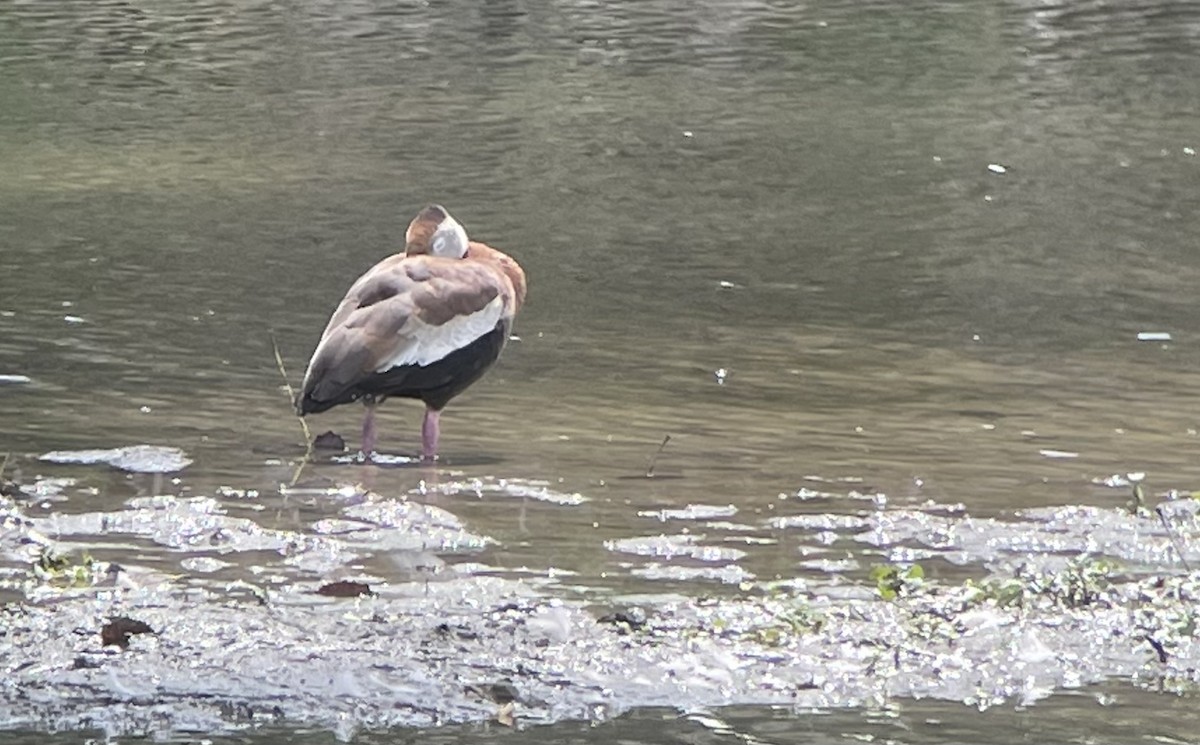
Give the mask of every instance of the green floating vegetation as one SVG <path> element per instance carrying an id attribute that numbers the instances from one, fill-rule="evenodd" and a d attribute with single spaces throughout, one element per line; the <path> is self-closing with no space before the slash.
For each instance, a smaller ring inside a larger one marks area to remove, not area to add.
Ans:
<path id="1" fill-rule="evenodd" d="M 913 564 L 906 567 L 901 565 L 884 564 L 873 566 L 870 572 L 870 579 L 875 582 L 877 592 L 882 600 L 892 600 L 904 597 L 909 597 L 918 592 L 924 587 L 924 569 L 918 564 Z"/>
<path id="2" fill-rule="evenodd" d="M 967 599 L 968 603 L 990 602 L 1002 607 L 1026 607 L 1041 599 L 1061 607 L 1076 608 L 1097 604 L 1108 604 L 1113 576 L 1119 568 L 1110 560 L 1081 556 L 1070 561 L 1060 570 L 1039 570 L 1023 566 L 1014 577 L 990 578 L 978 583 L 968 579 L 965 585 L 971 592 Z"/>
<path id="3" fill-rule="evenodd" d="M 1144 490 L 1140 482 L 1134 482 L 1131 493 L 1131 499 L 1127 504 L 1130 514 L 1141 517 L 1148 517 L 1151 513 L 1150 509 L 1148 508 Z"/>
<path id="4" fill-rule="evenodd" d="M 763 612 L 750 622 L 740 614 L 731 618 L 715 615 L 709 619 L 706 628 L 681 631 L 685 635 L 708 635 L 757 643 L 770 647 L 782 647 L 802 636 L 820 633 L 829 622 L 826 614 L 813 608 L 807 596 L 784 589 L 763 587 L 768 591 L 754 602 Z M 676 629 L 673 634 L 681 632 Z"/>
<path id="5" fill-rule="evenodd" d="M 771 623 L 756 629 L 753 635 L 754 640 L 766 646 L 783 646 L 792 638 L 810 634 L 820 633 L 826 623 L 826 616 L 810 607 L 805 601 L 795 598 L 786 609 L 774 616 Z"/>
<path id="6" fill-rule="evenodd" d="M 1120 569 L 1112 560 L 1082 556 L 1070 560 L 1063 568 L 1045 569 L 1024 565 L 1011 577 L 991 577 L 981 581 L 967 580 L 964 585 L 968 592 L 965 599 L 968 605 L 987 602 L 1003 607 L 1025 607 L 1039 601 L 1047 601 L 1059 607 L 1077 608 L 1097 604 L 1109 604 L 1113 576 Z M 869 575 L 880 598 L 888 601 L 913 597 L 920 593 L 933 591 L 926 582 L 924 570 L 919 564 L 903 565 L 882 564 L 873 566 Z"/>
<path id="7" fill-rule="evenodd" d="M 67 588 L 79 588 L 92 586 L 100 572 L 100 563 L 86 551 L 60 553 L 49 546 L 43 546 L 33 566 L 33 574 L 44 583 Z"/>

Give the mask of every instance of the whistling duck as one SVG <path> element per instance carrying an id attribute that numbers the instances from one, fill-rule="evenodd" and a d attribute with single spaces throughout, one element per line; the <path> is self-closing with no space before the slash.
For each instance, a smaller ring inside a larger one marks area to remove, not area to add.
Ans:
<path id="1" fill-rule="evenodd" d="M 428 462 L 437 458 L 440 413 L 449 401 L 479 379 L 497 359 L 509 337 L 513 319 L 526 298 L 525 272 L 511 257 L 482 243 L 469 241 L 465 229 L 439 204 L 423 208 L 407 227 L 405 251 L 382 260 L 355 281 L 329 320 L 308 366 L 296 405 L 301 416 L 360 399 L 366 404 L 361 446 L 364 460 L 370 460 L 376 444 L 375 406 L 388 397 L 420 399 L 426 407 L 422 428 L 422 457 Z"/>

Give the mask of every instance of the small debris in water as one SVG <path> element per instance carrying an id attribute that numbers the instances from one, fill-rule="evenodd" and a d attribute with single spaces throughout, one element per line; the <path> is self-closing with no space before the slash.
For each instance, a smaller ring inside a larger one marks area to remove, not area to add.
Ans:
<path id="1" fill-rule="evenodd" d="M 91 659 L 84 655 L 78 655 L 75 658 L 70 669 L 74 670 L 91 669 L 97 669 L 101 667 L 100 663 Z"/>
<path id="2" fill-rule="evenodd" d="M 143 633 L 155 634 L 154 630 L 146 623 L 126 617 L 114 617 L 101 630 L 102 646 L 118 646 L 124 649 L 128 648 L 130 636 Z"/>
<path id="3" fill-rule="evenodd" d="M 725 368 L 718 368 L 714 373 L 716 381 L 718 385 L 723 385 L 728 374 L 728 370 Z"/>
<path id="4" fill-rule="evenodd" d="M 1043 449 L 1039 451 L 1042 456 L 1055 459 L 1071 459 L 1076 458 L 1080 455 L 1077 452 L 1049 449 Z"/>
<path id="5" fill-rule="evenodd" d="M 598 623 L 613 625 L 618 633 L 625 635 L 639 630 L 645 626 L 647 621 L 647 613 L 641 608 L 635 606 L 623 611 L 617 611 L 604 615 L 597 619 Z"/>
<path id="6" fill-rule="evenodd" d="M 1171 341 L 1172 337 L 1169 332 L 1139 332 L 1137 335 L 1137 340 L 1142 341 Z"/>
<path id="7" fill-rule="evenodd" d="M 1134 484 L 1142 481 L 1145 477 L 1145 472 L 1132 472 L 1125 474 L 1115 474 L 1102 478 L 1092 478 L 1092 484 L 1101 485 L 1112 488 L 1121 488 L 1128 487 Z"/>
<path id="8" fill-rule="evenodd" d="M 1003 174 L 1007 172 L 1007 168 L 1001 164 L 992 163 L 987 166 L 987 171 L 997 174 Z"/>
<path id="9" fill-rule="evenodd" d="M 738 287 L 735 283 L 725 280 L 721 280 L 718 284 L 720 288 L 725 289 L 732 289 Z"/>
<path id="10" fill-rule="evenodd" d="M 64 316 L 64 321 L 70 324 L 81 324 L 87 322 L 81 317 L 72 315 Z"/>
<path id="11" fill-rule="evenodd" d="M 501 681 L 492 684 L 474 685 L 468 685 L 463 688 L 465 692 L 474 694 L 501 705 L 509 704 L 520 699 L 519 691 L 510 681 Z"/>
<path id="12" fill-rule="evenodd" d="M 479 634 L 460 625 L 451 626 L 450 624 L 443 622 L 434 628 L 434 631 L 438 636 L 448 638 L 453 637 L 461 640 L 468 641 L 479 639 Z"/>
<path id="13" fill-rule="evenodd" d="M 1196 150 L 1189 146 L 1184 146 L 1183 151 L 1186 155 L 1193 156 L 1196 154 Z"/>
<path id="14" fill-rule="evenodd" d="M 321 450 L 332 450 L 343 453 L 346 449 L 346 444 L 344 438 L 338 434 L 330 430 L 317 435 L 313 440 L 313 448 Z"/>
<path id="15" fill-rule="evenodd" d="M 375 595 L 368 584 L 351 581 L 338 581 L 324 585 L 317 590 L 315 594 L 331 597 L 355 597 L 367 595 L 371 596 Z"/>

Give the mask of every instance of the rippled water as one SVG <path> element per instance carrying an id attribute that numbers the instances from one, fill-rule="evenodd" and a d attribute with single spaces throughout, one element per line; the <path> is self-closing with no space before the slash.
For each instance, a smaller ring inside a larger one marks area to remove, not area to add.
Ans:
<path id="1" fill-rule="evenodd" d="M 270 349 L 273 329 L 295 382 L 332 307 L 357 274 L 391 251 L 421 203 L 444 202 L 475 236 L 514 254 L 529 272 L 532 294 L 501 364 L 443 417 L 444 470 L 371 469 L 320 461 L 304 478 L 369 486 L 391 496 L 419 490 L 499 542 L 482 559 L 500 570 L 566 570 L 585 594 L 734 590 L 718 582 L 658 576 L 620 541 L 685 530 L 655 512 L 697 504 L 737 510 L 686 529 L 747 555 L 723 564 L 764 579 L 828 573 L 801 561 L 879 558 L 855 541 L 822 544 L 770 527 L 773 515 L 846 514 L 937 500 L 985 517 L 1048 504 L 1122 505 L 1128 492 L 1094 483 L 1115 473 L 1146 472 L 1149 490 L 1192 489 L 1200 478 L 1196 411 L 1200 218 L 1193 205 L 1200 186 L 1200 9 L 1184 2 L 987 3 L 585 2 L 58 2 L 0 3 L 0 375 L 27 375 L 31 382 L 0 385 L 0 447 L 24 475 L 73 476 L 80 483 L 33 513 L 110 510 L 151 491 L 219 496 L 219 487 L 257 491 L 269 526 L 304 531 L 341 505 L 281 496 L 302 446 Z M 182 448 L 194 461 L 175 481 L 34 460 L 47 451 L 117 448 L 142 442 Z M 382 449 L 405 455 L 417 449 L 418 408 L 394 401 L 383 407 Z M 575 505 L 437 486 L 478 480 L 587 498 Z M 358 410 L 347 407 L 311 421 L 357 442 Z M 966 739 L 990 738 L 993 726 L 957 710 L 929 716 L 960 721 Z M 624 723 L 647 742 L 718 736 Z M 814 719 L 815 740 L 845 727 L 842 714 Z M 1037 706 L 1048 727 L 1076 698 Z M 920 726 L 897 739 L 954 742 Z M 139 560 L 176 567 L 179 557 L 153 550 Z M 1171 341 L 1138 341 L 1139 332 L 1168 332 Z M 651 479 L 645 470 L 667 434 Z"/>
<path id="2" fill-rule="evenodd" d="M 902 709 L 881 709 L 864 713 L 814 712 L 800 719 L 790 712 L 736 707 L 716 713 L 647 709 L 597 727 L 583 724 L 567 724 L 516 731 L 494 726 L 452 727 L 429 731 L 364 734 L 356 741 L 370 744 L 404 742 L 458 743 L 531 743 L 682 742 L 715 745 L 740 742 L 803 745 L 840 741 L 846 739 L 871 742 L 963 744 L 981 742 L 988 736 L 1003 741 L 1122 743 L 1151 738 L 1163 742 L 1186 742 L 1193 736 L 1191 703 L 1186 700 L 1113 688 L 1059 696 L 1035 710 L 995 710 L 972 714 L 966 725 L 959 705 L 916 701 Z M 269 732 L 270 741 L 303 745 L 331 742 L 325 733 Z M 76 743 L 76 738 L 29 735 L 29 743 Z M 207 738 L 216 745 L 246 742 L 246 738 Z M 1158 714 L 1151 725 L 1146 722 L 1150 712 Z M 24 742 L 19 733 L 14 741 Z"/>

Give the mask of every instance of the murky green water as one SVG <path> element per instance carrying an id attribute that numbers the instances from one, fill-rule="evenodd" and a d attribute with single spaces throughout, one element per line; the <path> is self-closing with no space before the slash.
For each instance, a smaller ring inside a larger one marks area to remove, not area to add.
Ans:
<path id="1" fill-rule="evenodd" d="M 257 521 L 302 532 L 340 505 L 279 496 L 301 446 L 269 345 L 273 329 L 295 383 L 330 311 L 354 277 L 398 246 L 409 217 L 427 200 L 445 203 L 473 235 L 515 255 L 530 274 L 530 300 L 501 364 L 445 414 L 442 473 L 318 463 L 305 476 L 402 496 L 426 481 L 529 480 L 590 500 L 577 506 L 504 498 L 429 497 L 499 543 L 480 558 L 499 572 L 567 570 L 574 593 L 587 598 L 663 591 L 734 592 L 720 583 L 647 579 L 641 557 L 607 548 L 604 542 L 681 530 L 644 513 L 696 504 L 736 507 L 741 530 L 707 525 L 712 542 L 748 551 L 735 565 L 759 578 L 828 575 L 802 559 L 878 561 L 879 550 L 844 539 L 829 544 L 769 527 L 770 516 L 956 502 L 983 518 L 1039 505 L 1122 505 L 1128 492 L 1095 484 L 1111 474 L 1144 471 L 1151 491 L 1197 487 L 1200 420 L 1196 413 L 1200 215 L 1200 9 L 1177 2 L 1068 3 L 514 2 L 0 2 L 0 373 L 29 376 L 31 383 L 0 386 L 0 447 L 25 476 L 74 476 L 79 485 L 29 514 L 119 509 L 128 498 L 154 491 L 213 496 L 221 486 L 259 491 Z M 1071 740 L 1062 723 L 1080 699 L 1056 696 L 1026 712 L 981 716 L 959 705 L 928 714 L 955 732 L 890 723 L 875 735 L 907 742 L 1011 741 L 997 716 Z M 40 452 L 140 444 L 179 446 L 195 460 L 175 481 L 37 462 Z M 761 710 L 742 720 L 761 742 L 823 742 L 873 720 L 843 713 L 780 720 Z M 608 725 L 632 742 L 724 741 L 728 736 L 646 717 Z M 383 450 L 410 454 L 418 448 L 419 409 L 394 401 L 383 408 Z M 360 412 L 348 406 L 311 422 L 356 440 Z M 1103 709 L 1091 737 L 1125 740 L 1125 720 Z M 151 546 L 136 561 L 177 570 L 179 556 Z M 805 488 L 875 499 L 780 500 Z M 589 740 L 587 731 L 565 725 L 546 738 Z M 646 466 L 666 434 L 671 437 L 648 480 Z M 1138 341 L 1139 332 L 1169 332 L 1172 341 Z M 979 570 L 934 566 L 947 577 Z"/>

